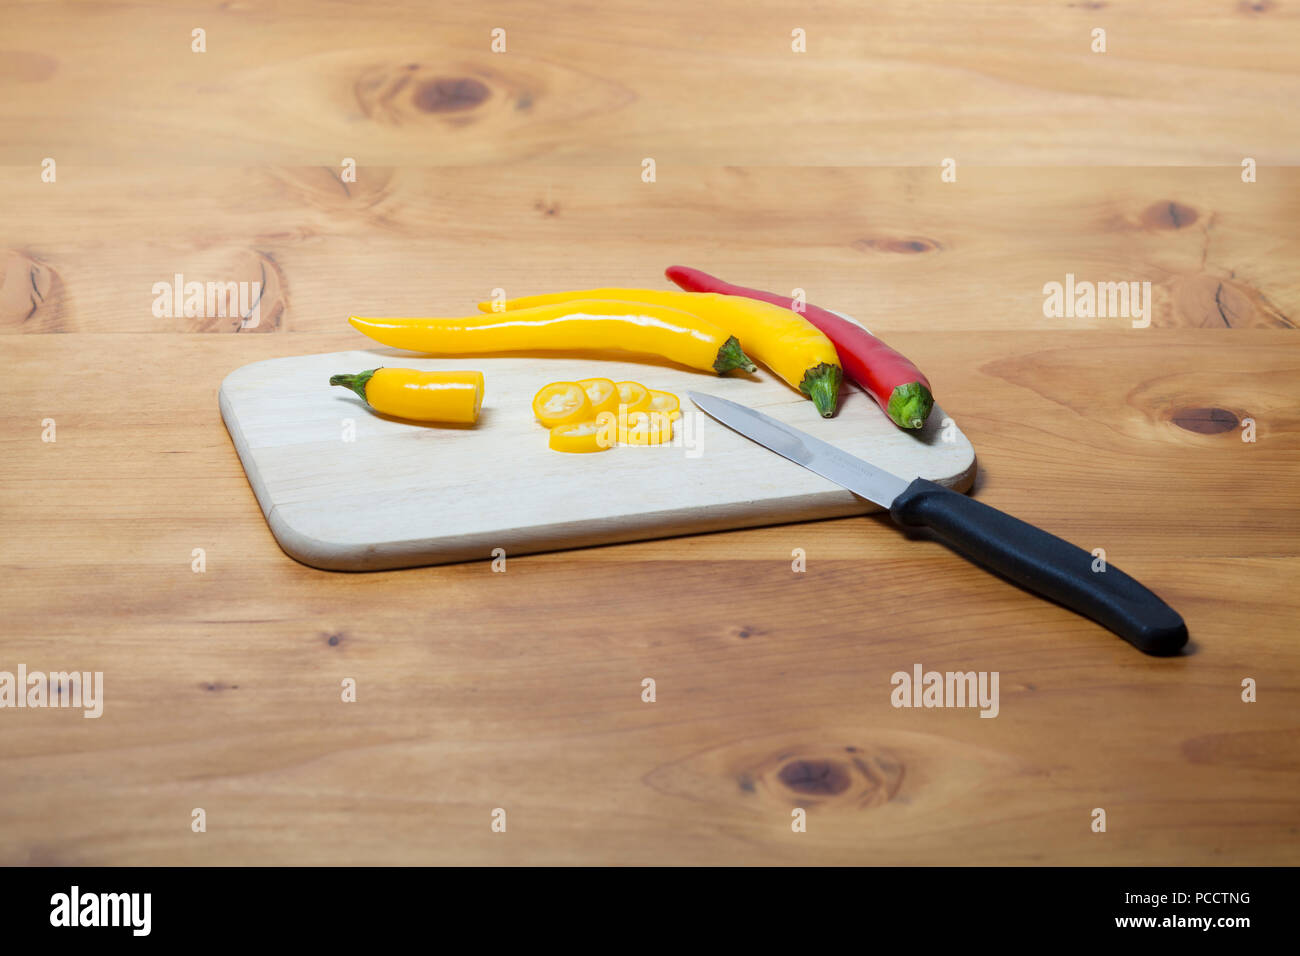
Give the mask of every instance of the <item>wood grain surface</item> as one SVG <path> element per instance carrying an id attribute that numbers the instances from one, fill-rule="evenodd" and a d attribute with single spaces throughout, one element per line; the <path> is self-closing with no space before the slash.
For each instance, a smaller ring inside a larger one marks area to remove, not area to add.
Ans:
<path id="1" fill-rule="evenodd" d="M 6 3 L 0 61 L 0 442 L 0 669 L 104 671 L 104 716 L 90 721 L 72 709 L 0 709 L 0 864 L 534 863 L 1225 864 L 1300 862 L 1300 491 L 1300 275 L 1298 14 L 1287 3 L 917 3 L 789 5 L 722 3 L 286 4 Z M 517 558 L 356 576 L 313 570 L 286 557 L 269 533 L 217 411 L 217 387 L 230 370 L 261 359 L 363 347 L 345 315 L 467 311 L 488 294 L 654 283 L 676 261 L 853 313 L 916 360 L 980 454 L 975 496 L 1094 550 L 1153 588 L 1187 618 L 1192 649 L 1161 660 L 873 515 Z M 928 670 L 1000 672 L 1000 713 L 892 708 L 890 675 L 919 663 Z M 1045 316 L 1043 285 L 1066 278 L 1152 283 L 1152 321 Z M 154 315 L 154 285 L 186 279 L 262 283 L 261 322 Z M 1108 30 L 1108 53 L 1089 52 L 1092 28 Z M 507 29 L 507 53 L 490 52 L 492 28 Z M 207 29 L 207 53 L 190 52 L 193 28 Z M 790 51 L 792 29 L 807 30 L 808 53 Z M 790 831 L 794 807 L 808 810 L 807 833 Z M 1257 182 L 1242 182 L 1242 158 L 1258 160 Z M 1243 679 L 1258 681 L 1258 702 L 1241 701 Z M 945 157 L 957 159 L 957 182 L 940 179 Z"/>

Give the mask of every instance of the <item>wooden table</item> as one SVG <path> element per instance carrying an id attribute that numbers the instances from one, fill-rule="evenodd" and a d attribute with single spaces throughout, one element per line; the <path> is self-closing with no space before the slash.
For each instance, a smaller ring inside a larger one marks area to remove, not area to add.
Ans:
<path id="1" fill-rule="evenodd" d="M 483 13 L 450 3 L 292 4 L 272 14 L 246 4 L 11 5 L 0 67 L 0 330 L 4 337 L 0 669 L 103 671 L 104 716 L 91 721 L 73 709 L 0 711 L 0 864 L 527 863 L 1216 864 L 1300 862 L 1300 588 L 1300 350 L 1300 171 L 1296 16 L 1274 3 L 1147 6 L 988 4 L 821 4 L 815 13 L 731 1 L 708 7 L 508 3 Z M 360 575 L 317 572 L 285 557 L 267 530 L 217 412 L 216 387 L 229 370 L 256 359 L 357 347 L 348 312 L 454 313 L 501 287 L 513 294 L 605 284 L 651 285 L 676 261 L 854 313 L 919 362 L 981 456 L 976 496 L 1105 555 L 1162 594 L 1189 622 L 1191 653 L 1161 660 L 872 516 L 510 559 L 504 575 L 481 563 Z M 890 675 L 919 663 L 927 670 L 999 672 L 1001 713 L 892 708 Z M 1153 322 L 1044 316 L 1043 285 L 1078 278 L 1152 283 Z M 262 322 L 237 334 L 235 319 L 154 316 L 154 282 L 260 281 Z M 1108 53 L 1089 51 L 1091 28 L 1108 29 Z M 492 28 L 507 30 L 507 53 L 490 52 Z M 206 29 L 207 53 L 190 52 L 193 28 Z M 794 807 L 808 811 L 807 833 L 791 832 Z M 806 30 L 808 53 L 790 51 L 793 29 Z M 1257 182 L 1242 182 L 1242 158 L 1257 160 Z M 957 182 L 941 180 L 942 159 L 957 159 Z"/>

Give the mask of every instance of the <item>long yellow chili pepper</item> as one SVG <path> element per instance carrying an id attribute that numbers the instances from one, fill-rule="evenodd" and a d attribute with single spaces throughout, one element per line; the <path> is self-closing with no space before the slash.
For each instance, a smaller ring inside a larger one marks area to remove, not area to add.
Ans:
<path id="1" fill-rule="evenodd" d="M 342 374 L 331 376 L 329 384 L 351 388 L 369 405 L 381 413 L 409 420 L 465 424 L 475 424 L 481 407 L 484 389 L 484 375 L 478 371 L 423 371 L 401 368 L 378 368 L 354 374 Z"/>
<path id="2" fill-rule="evenodd" d="M 658 355 L 690 367 L 722 374 L 737 367 L 751 372 L 755 367 L 742 350 L 735 336 L 710 320 L 668 306 L 630 301 L 607 301 L 580 299 L 553 305 L 456 318 L 370 318 L 351 316 L 348 322 L 372 339 L 393 347 L 437 354 L 483 354 L 514 351 L 564 351 L 616 349 Z"/>
<path id="3" fill-rule="evenodd" d="M 718 324 L 741 338 L 750 353 L 788 383 L 809 397 L 823 417 L 830 417 L 835 411 L 843 373 L 835 347 L 825 335 L 798 313 L 766 302 L 729 295 L 623 288 L 603 288 L 523 297 L 507 301 L 502 315 L 542 307 L 554 307 L 569 300 L 601 299 L 648 303 L 680 310 Z M 479 303 L 480 311 L 491 312 L 493 303 Z"/>

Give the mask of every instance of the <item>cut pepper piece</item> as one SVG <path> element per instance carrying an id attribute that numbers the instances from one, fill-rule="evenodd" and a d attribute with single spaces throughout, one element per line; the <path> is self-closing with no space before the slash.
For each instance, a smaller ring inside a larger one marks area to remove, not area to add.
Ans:
<path id="1" fill-rule="evenodd" d="M 672 420 L 669 413 L 663 413 L 647 411 L 641 411 L 628 414 L 626 432 L 622 439 L 625 444 L 636 446 L 658 445 L 671 442 L 673 433 Z"/>
<path id="2" fill-rule="evenodd" d="M 620 394 L 616 385 L 612 380 L 605 378 L 591 378 L 577 381 L 586 393 L 590 404 L 590 414 L 593 419 L 602 412 L 617 413 L 620 402 Z"/>
<path id="3" fill-rule="evenodd" d="M 680 399 L 675 395 L 668 392 L 651 389 L 649 390 L 650 404 L 649 410 L 666 415 L 673 421 L 680 416 Z"/>
<path id="4" fill-rule="evenodd" d="M 619 405 L 625 406 L 629 415 L 636 412 L 649 410 L 651 401 L 649 390 L 642 384 L 632 381 L 616 382 L 619 398 Z"/>
<path id="5" fill-rule="evenodd" d="M 614 443 L 608 440 L 607 431 L 596 420 L 556 425 L 550 430 L 549 447 L 556 451 L 568 453 L 589 453 L 607 450 Z"/>
<path id="6" fill-rule="evenodd" d="M 543 386 L 535 395 L 532 406 L 535 417 L 545 427 L 552 428 L 558 425 L 585 421 L 592 418 L 590 403 L 586 392 L 580 384 L 575 382 L 555 382 Z"/>
<path id="7" fill-rule="evenodd" d="M 383 414 L 408 420 L 460 424 L 474 424 L 478 419 L 484 393 L 484 375 L 477 371 L 425 371 L 401 368 L 381 368 L 353 374 L 332 375 L 329 381 L 331 385 L 348 387 L 358 394 L 370 407 Z"/>

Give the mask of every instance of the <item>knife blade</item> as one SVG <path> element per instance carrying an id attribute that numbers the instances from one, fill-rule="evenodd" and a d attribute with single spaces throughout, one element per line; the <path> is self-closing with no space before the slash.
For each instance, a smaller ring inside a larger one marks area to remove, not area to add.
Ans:
<path id="1" fill-rule="evenodd" d="M 979 564 L 1108 628 L 1146 653 L 1159 656 L 1174 655 L 1186 644 L 1188 633 L 1182 617 L 1154 593 L 1110 563 L 1097 570 L 1093 554 L 1026 522 L 923 478 L 908 481 L 765 414 L 717 396 L 688 391 L 690 400 L 708 415 L 743 436 L 887 509 L 897 525 L 926 528 L 950 547 Z"/>

